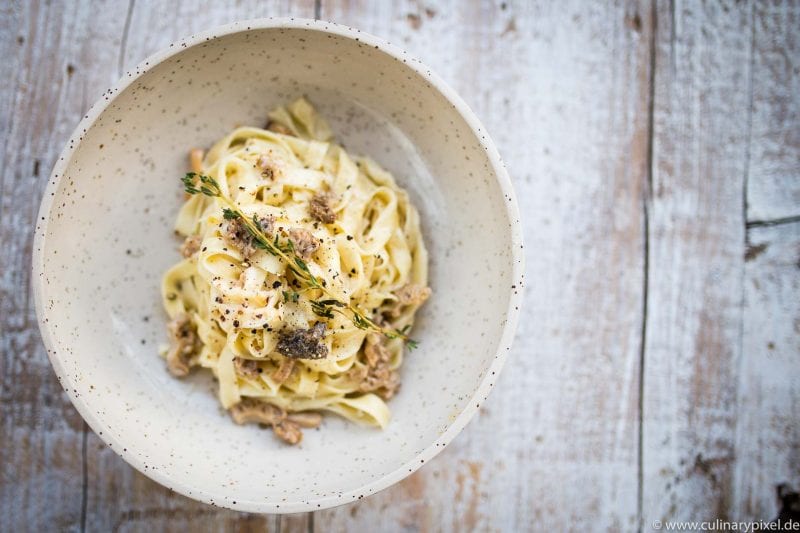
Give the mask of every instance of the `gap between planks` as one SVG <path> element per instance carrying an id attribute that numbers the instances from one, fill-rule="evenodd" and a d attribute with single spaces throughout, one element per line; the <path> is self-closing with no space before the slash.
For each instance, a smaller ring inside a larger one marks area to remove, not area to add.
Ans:
<path id="1" fill-rule="evenodd" d="M 644 387 L 648 306 L 649 273 L 650 269 L 649 258 L 650 204 L 652 200 L 655 97 L 656 52 L 657 16 L 657 10 L 653 0 L 649 4 L 649 14 L 651 27 L 649 43 L 649 69 L 648 78 L 647 127 L 646 178 L 642 192 L 643 228 L 643 255 L 642 320 L 640 333 L 639 368 L 639 412 L 637 472 L 637 523 L 639 531 L 643 531 L 644 525 L 643 507 L 644 495 Z"/>
<path id="2" fill-rule="evenodd" d="M 794 216 L 786 217 L 764 220 L 754 220 L 746 222 L 746 229 L 762 227 L 767 227 L 780 225 L 791 224 L 800 222 L 800 215 Z"/>
<path id="3" fill-rule="evenodd" d="M 129 3 L 123 28 L 123 31 L 121 39 L 118 61 L 118 77 L 121 78 L 124 74 L 125 57 L 131 22 L 136 0 L 129 0 Z"/>

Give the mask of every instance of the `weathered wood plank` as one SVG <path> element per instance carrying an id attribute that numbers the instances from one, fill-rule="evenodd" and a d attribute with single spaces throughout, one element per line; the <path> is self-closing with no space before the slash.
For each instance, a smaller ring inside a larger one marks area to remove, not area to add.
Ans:
<path id="1" fill-rule="evenodd" d="M 280 520 L 279 533 L 308 533 L 313 532 L 316 515 L 316 513 L 299 513 L 297 514 L 281 515 Z"/>
<path id="2" fill-rule="evenodd" d="M 88 474 L 86 524 L 88 531 L 224 531 L 234 529 L 238 531 L 285 531 L 278 516 L 244 514 L 204 505 L 164 488 L 133 469 L 102 443 L 98 437 L 90 433 L 88 439 L 87 460 Z M 260 2 L 253 0 L 244 2 L 234 1 L 208 3 L 201 0 L 182 0 L 178 2 L 163 0 L 147 0 L 130 3 L 121 40 L 115 51 L 115 61 L 112 69 L 104 68 L 116 78 L 151 54 L 167 46 L 176 39 L 223 24 L 244 19 L 271 16 L 314 17 L 314 0 Z"/>
<path id="3" fill-rule="evenodd" d="M 649 215 L 648 296 L 643 387 L 643 526 L 648 529 L 653 520 L 708 520 L 730 517 L 732 477 L 735 457 L 736 389 L 740 351 L 742 284 L 744 252 L 744 180 L 747 164 L 747 113 L 734 111 L 748 109 L 751 2 L 658 2 L 656 39 L 652 182 Z"/>
<path id="4" fill-rule="evenodd" d="M 129 15 L 130 22 L 125 45 L 121 51 L 120 64 L 125 70 L 133 67 L 151 54 L 167 46 L 177 39 L 221 25 L 241 20 L 273 16 L 290 16 L 314 18 L 315 10 L 315 0 L 230 0 L 210 2 L 199 0 L 136 0 Z"/>
<path id="5" fill-rule="evenodd" d="M 232 20 L 277 14 L 314 15 L 314 2 L 136 1 L 127 22 L 119 2 L 46 3 L 20 2 L 0 5 L 0 129 L 5 133 L 0 158 L 0 333 L 3 453 L 0 504 L 4 526 L 16 529 L 109 530 L 212 530 L 351 531 L 384 529 L 633 529 L 636 515 L 638 356 L 644 218 L 639 208 L 646 173 L 649 6 L 489 2 L 322 2 L 322 16 L 382 35 L 422 58 L 454 85 L 489 127 L 508 162 L 525 216 L 531 284 L 514 356 L 497 390 L 468 429 L 439 458 L 407 481 L 363 502 L 328 512 L 284 517 L 254 517 L 211 508 L 173 494 L 134 471 L 90 433 L 59 388 L 41 347 L 27 287 L 32 225 L 44 182 L 61 146 L 87 106 L 126 68 L 178 37 Z M 771 519 L 776 514 L 775 485 L 785 481 L 799 488 L 796 378 L 798 345 L 798 224 L 749 229 L 746 252 L 741 198 L 747 195 L 747 221 L 797 217 L 800 150 L 798 4 L 784 1 L 734 4 L 661 3 L 658 15 L 652 197 L 649 203 L 649 285 L 644 388 L 643 527 L 655 519 Z"/>
<path id="6" fill-rule="evenodd" d="M 110 81 L 108 67 L 116 60 L 112 49 L 122 27 L 108 4 L 16 2 L 2 4 L 0 43 L 2 89 L 0 93 L 3 146 L 0 155 L 0 242 L 4 243 L 0 261 L 0 338 L 2 401 L 0 405 L 2 453 L 2 480 L 0 484 L 0 513 L 4 529 L 21 531 L 80 530 L 82 523 L 82 454 L 84 424 L 61 389 L 47 359 L 37 328 L 30 290 L 30 263 L 32 234 L 43 187 L 62 145 L 86 108 Z"/>
<path id="7" fill-rule="evenodd" d="M 751 144 L 747 186 L 748 219 L 761 221 L 800 216 L 800 14 L 800 2 L 784 0 L 785 1 L 755 2 L 754 9 L 753 45 Z"/>
<path id="8" fill-rule="evenodd" d="M 486 124 L 508 164 L 524 215 L 529 286 L 517 341 L 505 372 L 475 421 L 435 460 L 407 480 L 361 502 L 314 515 L 317 531 L 417 530 L 421 531 L 630 530 L 636 528 L 639 358 L 643 294 L 643 191 L 646 173 L 651 18 L 647 3 L 525 2 L 340 2 L 323 0 L 320 16 L 383 36 L 421 58 L 455 87 Z"/>
<path id="9" fill-rule="evenodd" d="M 92 433 L 89 439 L 87 454 L 88 484 L 86 531 L 159 531 L 180 533 L 188 531 L 278 531 L 278 517 L 269 515 L 250 515 L 227 510 L 200 503 L 173 492 L 144 476 L 129 466 Z"/>
<path id="10" fill-rule="evenodd" d="M 800 366 L 800 231 L 800 222 L 771 227 L 748 229 L 748 250 L 745 258 L 744 305 L 744 319 L 739 384 L 737 431 L 737 458 L 734 483 L 735 520 L 774 519 L 778 514 L 776 491 L 779 484 L 787 484 L 796 490 L 800 489 L 800 430 L 797 420 L 800 409 L 800 382 L 797 378 Z"/>
<path id="11" fill-rule="evenodd" d="M 800 343 L 800 223 L 768 227 L 753 227 L 747 230 L 747 248 L 745 254 L 743 323 L 737 417 L 736 462 L 733 485 L 734 517 L 739 520 L 773 519 L 779 514 L 777 488 L 784 483 L 796 490 L 800 488 L 800 430 L 797 424 L 797 414 L 800 410 L 800 387 L 798 380 Z M 747 194 L 748 221 L 768 221 L 800 216 L 800 38 L 797 31 L 800 26 L 800 5 L 794 1 L 755 2 L 753 15 L 752 98 Z"/>

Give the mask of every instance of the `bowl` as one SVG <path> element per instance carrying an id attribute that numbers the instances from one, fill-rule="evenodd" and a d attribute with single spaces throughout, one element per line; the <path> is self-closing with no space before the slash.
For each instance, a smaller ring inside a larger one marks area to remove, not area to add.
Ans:
<path id="1" fill-rule="evenodd" d="M 227 25 L 174 43 L 130 71 L 87 112 L 58 160 L 42 201 L 34 239 L 33 276 L 37 316 L 50 360 L 66 393 L 94 432 L 129 464 L 166 487 L 206 503 L 249 512 L 287 513 L 320 509 L 363 498 L 404 478 L 434 457 L 464 428 L 494 386 L 512 341 L 520 306 L 523 266 L 520 220 L 512 186 L 492 140 L 462 100 L 422 63 L 387 42 L 345 26 L 303 19 L 260 19 Z M 160 275 L 180 257 L 171 227 L 182 199 L 179 179 L 186 170 L 187 150 L 208 145 L 238 125 L 264 125 L 267 110 L 306 94 L 351 153 L 369 155 L 393 172 L 420 210 L 424 236 L 430 252 L 430 284 L 435 293 L 418 316 L 414 334 L 421 346 L 409 354 L 402 368 L 402 389 L 389 403 L 393 418 L 385 431 L 363 428 L 328 415 L 320 430 L 309 430 L 300 446 L 288 447 L 260 428 L 235 425 L 219 406 L 211 379 L 200 374 L 183 381 L 171 378 L 157 349 L 167 339 L 159 292 Z"/>

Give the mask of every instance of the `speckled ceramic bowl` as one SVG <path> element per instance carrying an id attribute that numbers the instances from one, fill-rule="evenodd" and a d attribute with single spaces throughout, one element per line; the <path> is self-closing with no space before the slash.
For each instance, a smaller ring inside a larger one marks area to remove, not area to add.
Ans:
<path id="1" fill-rule="evenodd" d="M 165 486 L 201 501 L 245 511 L 284 513 L 325 508 L 365 497 L 407 476 L 435 456 L 465 426 L 494 386 L 515 332 L 523 273 L 521 233 L 513 190 L 493 143 L 464 102 L 424 65 L 388 43 L 353 29 L 328 23 L 294 19 L 265 19 L 233 24 L 190 37 L 149 58 L 102 96 L 80 123 L 56 165 L 41 206 L 34 245 L 33 265 L 35 298 L 43 339 L 62 386 L 93 430 L 131 465 Z M 370 155 L 390 169 L 410 192 L 421 213 L 424 235 L 431 254 L 431 285 L 435 293 L 421 313 L 414 336 L 422 342 L 402 367 L 403 388 L 389 404 L 394 416 L 386 431 L 362 428 L 330 416 L 319 430 L 308 430 L 300 447 L 288 447 L 260 428 L 236 426 L 220 408 L 211 381 L 202 375 L 179 381 L 169 375 L 156 349 L 166 338 L 159 294 L 160 275 L 179 258 L 171 226 L 182 198 L 179 185 L 189 147 L 206 146 L 240 124 L 263 125 L 268 109 L 304 94 L 314 102 L 350 151 Z"/>

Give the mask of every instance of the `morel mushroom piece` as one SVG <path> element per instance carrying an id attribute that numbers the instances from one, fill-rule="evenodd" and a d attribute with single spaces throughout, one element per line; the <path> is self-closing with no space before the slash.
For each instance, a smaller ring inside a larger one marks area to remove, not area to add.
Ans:
<path id="1" fill-rule="evenodd" d="M 423 304 L 431 296 L 431 288 L 412 283 L 408 283 L 400 288 L 394 293 L 397 299 L 393 308 L 388 311 L 388 315 L 393 318 L 398 317 L 404 309 L 410 306 L 416 308 Z"/>
<path id="2" fill-rule="evenodd" d="M 301 441 L 303 436 L 302 432 L 297 424 L 288 420 L 284 420 L 278 424 L 274 425 L 273 428 L 274 433 L 280 438 L 286 442 L 293 445 L 297 444 Z"/>
<path id="3" fill-rule="evenodd" d="M 390 369 L 391 352 L 384 346 L 382 337 L 376 334 L 369 334 L 364 347 L 365 367 L 354 368 L 350 373 L 350 378 L 358 383 L 358 391 L 363 392 L 373 392 L 387 400 L 396 393 L 400 385 L 398 373 Z"/>
<path id="4" fill-rule="evenodd" d="M 313 412 L 301 412 L 288 414 L 284 409 L 269 403 L 250 398 L 245 398 L 238 404 L 230 408 L 230 413 L 236 424 L 255 423 L 270 426 L 278 437 L 289 444 L 298 444 L 302 439 L 301 427 L 311 428 L 319 426 L 321 422 L 321 415 Z"/>
<path id="5" fill-rule="evenodd" d="M 239 357 L 235 357 L 233 361 L 236 373 L 242 376 L 253 378 L 258 376 L 260 370 L 257 361 Z"/>
<path id="6" fill-rule="evenodd" d="M 303 228 L 293 228 L 289 230 L 289 238 L 294 248 L 295 252 L 305 260 L 309 259 L 312 254 L 319 248 L 319 240 L 315 238 L 311 232 Z"/>
<path id="7" fill-rule="evenodd" d="M 326 224 L 332 223 L 336 220 L 337 216 L 333 208 L 333 204 L 335 200 L 335 196 L 331 192 L 316 193 L 309 203 L 309 211 L 312 217 L 317 220 Z"/>
<path id="8" fill-rule="evenodd" d="M 369 334 L 366 339 L 364 353 L 367 364 L 370 368 L 376 367 L 380 363 L 388 363 L 390 359 L 391 355 L 386 347 L 383 345 L 381 336 L 376 334 Z"/>
<path id="9" fill-rule="evenodd" d="M 167 326 L 171 341 L 171 346 L 166 358 L 169 371 L 176 377 L 182 377 L 187 375 L 190 369 L 189 364 L 190 358 L 196 353 L 200 346 L 200 341 L 196 331 L 196 326 L 187 314 L 181 313 L 169 322 Z"/>
<path id="10" fill-rule="evenodd" d="M 201 237 L 198 235 L 191 235 L 186 238 L 184 242 L 180 247 L 179 251 L 184 258 L 189 258 L 195 255 L 200 249 L 202 241 Z"/>
<path id="11" fill-rule="evenodd" d="M 222 236 L 228 244 L 236 248 L 241 252 L 245 259 L 249 259 L 257 252 L 258 248 L 254 237 L 248 230 L 245 224 L 240 217 L 232 220 L 227 220 L 223 225 Z M 269 236 L 273 233 L 275 219 L 272 215 L 259 218 L 259 223 L 264 233 Z"/>
<path id="12" fill-rule="evenodd" d="M 320 359 L 328 356 L 328 347 L 322 342 L 326 329 L 326 325 L 321 322 L 317 322 L 311 329 L 298 329 L 286 331 L 281 333 L 277 344 L 276 351 L 287 357 L 295 359 Z"/>
<path id="13" fill-rule="evenodd" d="M 247 398 L 230 408 L 230 413 L 236 424 L 255 423 L 270 425 L 278 424 L 286 419 L 286 412 L 282 409 L 272 404 L 253 399 Z"/>

